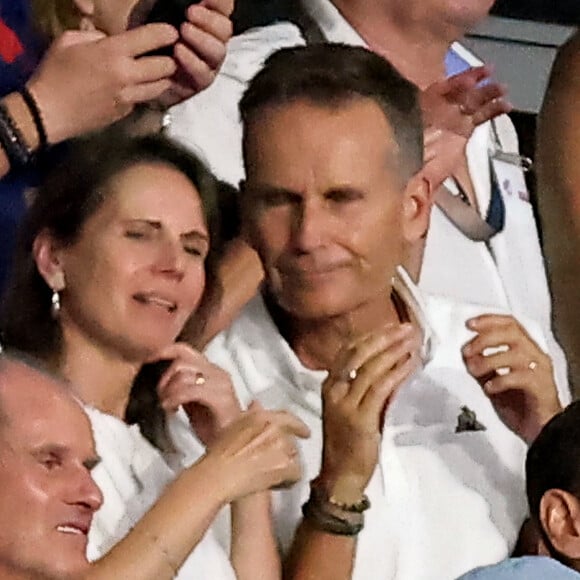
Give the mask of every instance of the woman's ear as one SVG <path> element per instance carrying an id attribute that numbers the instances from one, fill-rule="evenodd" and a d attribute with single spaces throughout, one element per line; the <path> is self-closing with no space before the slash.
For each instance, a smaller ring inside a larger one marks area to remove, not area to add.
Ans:
<path id="1" fill-rule="evenodd" d="M 580 501 L 574 494 L 558 489 L 549 489 L 543 496 L 540 503 L 539 518 L 544 531 L 555 550 L 569 559 L 575 560 L 580 559 Z"/>
<path id="2" fill-rule="evenodd" d="M 62 261 L 60 252 L 52 234 L 46 229 L 40 232 L 35 239 L 33 245 L 33 255 L 38 271 L 48 285 L 53 291 L 60 292 L 65 288 L 66 284 Z"/>
<path id="3" fill-rule="evenodd" d="M 406 243 L 412 244 L 425 237 L 429 226 L 430 216 L 432 204 L 432 194 L 429 182 L 419 172 L 412 177 L 408 182 L 404 192 L 403 209 L 403 231 Z"/>

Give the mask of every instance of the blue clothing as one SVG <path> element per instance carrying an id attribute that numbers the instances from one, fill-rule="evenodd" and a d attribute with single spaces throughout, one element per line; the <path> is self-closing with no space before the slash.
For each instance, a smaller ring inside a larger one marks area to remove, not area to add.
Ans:
<path id="1" fill-rule="evenodd" d="M 0 97 L 9 94 L 23 85 L 32 73 L 38 61 L 40 53 L 40 42 L 33 32 L 31 12 L 29 0 L 0 0 Z M 33 171 L 13 171 L 0 180 L 0 298 L 6 284 L 17 228 L 25 211 L 24 190 L 37 182 Z"/>
<path id="2" fill-rule="evenodd" d="M 448 77 L 453 76 L 461 73 L 471 68 L 470 64 L 452 49 L 447 52 L 445 59 L 445 63 L 446 73 Z"/>
<path id="3" fill-rule="evenodd" d="M 478 568 L 460 577 L 458 580 L 580 580 L 580 574 L 551 558 L 539 556 L 527 556 L 520 558 L 514 558 L 505 560 L 495 565 Z"/>

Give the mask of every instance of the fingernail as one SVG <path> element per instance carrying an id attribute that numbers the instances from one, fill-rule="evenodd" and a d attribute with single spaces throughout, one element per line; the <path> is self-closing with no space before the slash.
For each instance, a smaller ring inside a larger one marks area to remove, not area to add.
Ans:
<path id="1" fill-rule="evenodd" d="M 473 329 L 477 328 L 478 324 L 478 322 L 477 318 L 473 318 L 468 320 L 467 319 L 466 325 L 468 328 Z"/>
<path id="2" fill-rule="evenodd" d="M 492 387 L 492 382 L 493 381 L 489 380 L 485 382 L 483 386 L 485 391 L 489 391 Z"/>

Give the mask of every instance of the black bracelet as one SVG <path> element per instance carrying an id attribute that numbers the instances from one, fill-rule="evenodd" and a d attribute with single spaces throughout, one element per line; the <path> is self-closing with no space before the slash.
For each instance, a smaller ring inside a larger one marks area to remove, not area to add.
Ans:
<path id="1" fill-rule="evenodd" d="M 21 132 L 12 118 L 4 104 L 0 103 L 0 145 L 5 151 L 12 168 L 20 167 L 24 167 L 29 164 L 33 156 L 23 137 Z"/>
<path id="2" fill-rule="evenodd" d="M 36 101 L 25 84 L 20 90 L 19 93 L 26 104 L 33 119 L 37 131 L 39 142 L 37 153 L 38 154 L 42 153 L 47 147 L 48 143 L 47 135 L 40 110 Z"/>
<path id="3" fill-rule="evenodd" d="M 331 513 L 311 498 L 302 506 L 302 512 L 305 519 L 314 527 L 329 534 L 347 536 L 355 536 L 364 528 L 364 516 L 361 514 L 356 514 L 357 517 L 353 518 L 351 513 L 339 515 L 335 513 Z"/>

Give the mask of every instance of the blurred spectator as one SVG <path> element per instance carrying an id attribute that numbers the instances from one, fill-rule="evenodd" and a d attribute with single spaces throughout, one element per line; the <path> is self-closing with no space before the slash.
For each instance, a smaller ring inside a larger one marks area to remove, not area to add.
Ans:
<path id="1" fill-rule="evenodd" d="M 580 33 L 577 33 L 560 51 L 554 64 L 548 88 L 538 122 L 537 162 L 538 199 L 544 239 L 544 244 L 553 297 L 555 328 L 568 356 L 573 386 L 578 395 L 580 371 L 580 322 L 577 315 L 580 303 L 578 290 L 580 286 L 580 264 L 578 257 L 580 241 L 580 110 L 578 105 L 580 98 Z"/>

